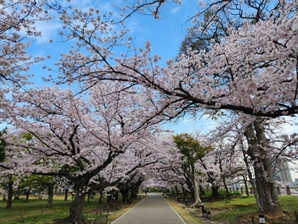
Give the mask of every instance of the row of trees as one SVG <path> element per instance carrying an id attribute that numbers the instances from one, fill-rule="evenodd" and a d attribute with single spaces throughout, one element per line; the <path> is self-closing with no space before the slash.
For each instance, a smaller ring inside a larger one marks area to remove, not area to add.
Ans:
<path id="1" fill-rule="evenodd" d="M 283 214 L 278 198 L 273 177 L 273 165 L 278 157 L 297 158 L 297 133 L 278 135 L 277 130 L 268 132 L 267 126 L 274 124 L 285 124 L 288 118 L 296 117 L 298 109 L 297 48 L 297 7 L 294 0 L 258 1 L 213 1 L 200 6 L 202 10 L 192 17 L 195 24 L 182 44 L 179 56 L 176 60 L 168 60 L 166 67 L 161 67 L 159 55 L 151 56 L 151 45 L 149 41 L 143 49 L 133 49 L 133 41 L 124 25 L 133 13 L 150 11 L 157 19 L 167 1 L 161 0 L 132 1 L 118 8 L 122 13 L 119 19 L 111 13 L 107 16 L 91 6 L 87 11 L 59 5 L 56 1 L 0 1 L 1 21 L 0 79 L 1 85 L 0 120 L 10 125 L 4 134 L 6 158 L 1 164 L 1 175 L 30 174 L 47 175 L 63 177 L 73 183 L 76 193 L 68 218 L 69 222 L 83 223 L 82 208 L 85 195 L 91 190 L 115 185 L 134 175 L 142 179 L 140 173 L 146 167 L 155 170 L 163 169 L 165 165 L 171 165 L 173 173 L 177 172 L 175 162 L 181 158 L 174 154 L 172 140 L 161 133 L 160 123 L 189 114 L 195 116 L 203 112 L 216 116 L 223 116 L 223 110 L 229 118 L 214 134 L 206 146 L 211 145 L 218 151 L 208 154 L 220 168 L 220 158 L 225 158 L 242 148 L 244 163 L 252 162 L 256 181 L 255 192 L 260 212 L 274 216 Z M 47 78 L 58 84 L 72 84 L 78 91 L 55 87 L 25 88 L 29 81 L 26 73 L 32 64 L 44 59 L 28 55 L 27 50 L 33 37 L 42 34 L 36 28 L 36 22 L 45 22 L 53 18 L 58 19 L 64 24 L 59 35 L 72 45 L 69 52 L 61 52 L 61 57 L 56 65 L 61 75 Z M 213 167 L 201 161 L 203 152 L 191 152 L 180 148 L 181 152 L 188 160 L 193 192 L 198 203 L 196 172 L 198 164 L 206 170 L 206 174 L 215 191 L 216 187 Z M 177 174 L 170 177 L 179 183 L 183 174 Z M 125 49 L 122 54 L 119 49 Z"/>
<path id="2" fill-rule="evenodd" d="M 178 194 L 182 192 L 186 198 L 186 193 L 190 192 L 192 197 L 195 201 L 194 206 L 201 203 L 200 195 L 204 195 L 206 189 L 212 190 L 211 198 L 206 200 L 216 200 L 224 198 L 219 193 L 219 188 L 224 189 L 227 198 L 230 198 L 231 189 L 237 185 L 238 190 L 240 193 L 240 185 L 244 193 L 244 189 L 248 197 L 251 190 L 256 198 L 259 207 L 261 207 L 259 189 L 258 178 L 255 176 L 259 173 L 256 167 L 260 169 L 260 164 L 255 160 L 251 159 L 249 146 L 244 133 L 240 141 L 235 140 L 235 135 L 229 137 L 228 141 L 213 145 L 212 147 L 206 144 L 206 139 L 210 143 L 208 137 L 200 135 L 194 136 L 185 133 L 173 136 L 177 149 L 172 151 L 172 160 L 169 165 L 162 168 L 155 177 L 154 181 L 150 180 L 148 184 L 153 186 L 155 181 L 161 187 L 168 189 L 174 194 Z M 285 168 L 284 164 L 289 161 L 296 160 L 292 153 L 297 148 L 290 145 L 285 145 L 281 147 L 276 147 L 277 142 L 281 142 L 282 138 L 277 134 L 270 145 L 271 153 L 270 158 L 268 158 L 270 168 L 266 167 L 272 177 L 272 188 L 289 186 L 292 183 L 275 183 L 275 175 L 284 170 Z M 274 133 L 274 129 L 270 128 L 266 123 L 266 132 Z M 216 138 L 215 134 L 209 137 Z M 213 133 L 217 132 L 214 129 Z"/>
<path id="3" fill-rule="evenodd" d="M 62 90 L 57 87 L 51 88 L 33 89 L 29 91 L 14 94 L 14 104 L 7 108 L 7 114 L 9 124 L 14 124 L 6 132 L 5 140 L 8 145 L 6 149 L 6 160 L 0 165 L 4 168 L 1 175 L 11 177 L 18 174 L 32 174 L 62 177 L 72 183 L 76 193 L 74 200 L 71 206 L 70 222 L 74 221 L 83 222 L 82 213 L 84 199 L 86 194 L 91 191 L 102 191 L 106 188 L 116 186 L 122 182 L 126 184 L 132 184 L 137 177 L 137 182 L 143 178 L 142 169 L 161 165 L 171 145 L 167 139 L 160 134 L 158 128 L 154 124 L 154 120 L 141 123 L 140 114 L 147 120 L 146 113 L 143 109 L 142 97 L 138 94 L 128 92 L 114 93 L 115 88 L 124 88 L 120 85 L 114 86 L 106 85 L 104 89 L 94 88 L 88 99 L 81 97 L 74 97 L 72 92 L 68 90 Z M 123 193 L 127 190 L 122 184 Z"/>

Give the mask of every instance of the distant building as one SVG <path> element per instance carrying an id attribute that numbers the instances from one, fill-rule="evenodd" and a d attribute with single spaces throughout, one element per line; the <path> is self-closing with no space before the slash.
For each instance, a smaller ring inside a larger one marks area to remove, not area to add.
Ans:
<path id="1" fill-rule="evenodd" d="M 288 162 L 284 162 L 286 163 L 283 163 L 281 167 L 277 168 L 276 167 L 275 174 L 275 180 L 278 181 L 282 182 L 283 183 L 288 183 L 292 184 L 293 181 L 291 175 L 289 166 Z"/>

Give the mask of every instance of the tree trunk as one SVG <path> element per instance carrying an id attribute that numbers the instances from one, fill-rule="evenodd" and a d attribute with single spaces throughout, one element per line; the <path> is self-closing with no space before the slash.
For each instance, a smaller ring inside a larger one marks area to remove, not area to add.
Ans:
<path id="1" fill-rule="evenodd" d="M 119 197 L 119 191 L 115 191 L 114 195 L 115 201 L 118 201 Z"/>
<path id="2" fill-rule="evenodd" d="M 219 198 L 220 194 L 219 193 L 219 186 L 214 184 L 212 184 L 211 188 L 212 192 L 212 196 L 210 197 L 215 198 Z"/>
<path id="3" fill-rule="evenodd" d="M 246 183 L 248 182 L 245 176 L 244 178 L 244 182 L 246 195 L 249 196 L 248 184 Z"/>
<path id="4" fill-rule="evenodd" d="M 186 197 L 187 196 L 187 192 L 185 188 L 182 186 L 183 196 Z"/>
<path id="5" fill-rule="evenodd" d="M 70 209 L 70 215 L 67 217 L 67 221 L 72 224 L 73 223 L 82 224 L 84 223 L 83 214 L 82 215 L 83 210 L 85 195 L 87 194 L 78 191 L 77 190 L 73 201 L 72 202 Z"/>
<path id="6" fill-rule="evenodd" d="M 179 195 L 179 190 L 177 186 L 175 186 L 175 194 Z"/>
<path id="7" fill-rule="evenodd" d="M 132 200 L 136 200 L 138 196 L 137 196 L 139 189 L 139 187 L 137 186 L 132 188 L 131 189 L 131 198 Z"/>
<path id="8" fill-rule="evenodd" d="M 194 200 L 196 196 L 195 195 L 195 190 L 194 186 L 193 186 L 189 187 L 189 188 L 191 196 L 191 198 L 194 198 Z M 193 185 L 193 184 L 192 183 L 192 185 Z"/>
<path id="9" fill-rule="evenodd" d="M 246 152 L 245 152 L 243 144 L 243 141 L 241 141 L 243 155 L 243 159 L 245 163 L 246 167 L 246 169 L 249 179 L 250 185 L 251 183 L 252 189 L 258 206 L 259 204 L 259 199 L 258 192 L 257 192 L 255 184 L 252 173 L 250 169 L 249 160 L 248 162 L 248 157 L 249 155 L 252 161 L 252 155 L 249 154 L 253 154 L 250 149 Z M 246 131 L 244 135 L 248 138 L 253 137 L 254 135 L 252 127 L 249 127 L 247 131 Z M 248 197 L 249 195 L 249 194 L 247 186 L 246 187 L 246 193 Z M 250 142 L 247 143 L 250 144 Z"/>
<path id="10" fill-rule="evenodd" d="M 101 189 L 99 192 L 100 195 L 99 200 L 99 204 L 102 204 L 103 203 L 104 193 Z"/>
<path id="11" fill-rule="evenodd" d="M 8 189 L 7 204 L 6 209 L 11 209 L 12 207 L 13 191 L 13 182 L 11 179 L 8 184 Z"/>
<path id="12" fill-rule="evenodd" d="M 49 183 L 48 184 L 48 198 L 47 207 L 52 207 L 53 199 L 54 185 L 55 184 Z"/>
<path id="13" fill-rule="evenodd" d="M 221 174 L 222 172 L 223 174 L 222 177 L 222 179 L 224 186 L 227 196 L 227 199 L 230 200 L 231 198 L 230 193 L 228 189 L 228 187 L 226 183 L 226 177 L 224 173 L 223 172 L 222 164 L 220 163 L 222 162 L 219 162 L 219 166 Z M 212 193 L 213 195 L 213 191 L 212 189 Z"/>
<path id="14" fill-rule="evenodd" d="M 192 174 L 193 187 L 194 191 L 194 197 L 195 201 L 194 204 L 191 205 L 191 207 L 195 207 L 197 204 L 201 204 L 202 203 L 200 198 L 199 191 L 198 183 L 197 182 L 195 169 L 194 164 L 191 164 Z"/>
<path id="15" fill-rule="evenodd" d="M 128 202 L 128 196 L 129 190 L 127 189 L 121 189 L 120 192 L 122 196 L 122 203 L 124 203 Z"/>
<path id="16" fill-rule="evenodd" d="M 68 201 L 68 197 L 69 189 L 65 189 L 64 200 L 64 201 Z"/>
<path id="17" fill-rule="evenodd" d="M 270 157 L 267 151 L 268 144 L 268 140 L 266 138 L 264 129 L 263 124 L 260 118 L 254 122 L 254 126 L 251 125 L 247 130 L 245 134 L 249 145 L 248 153 L 253 161 L 254 161 L 253 166 L 255 174 L 256 185 L 256 189 L 258 194 L 258 206 L 259 212 L 272 217 L 277 216 L 281 216 L 283 214 L 276 189 L 274 181 L 272 162 Z"/>
<path id="18" fill-rule="evenodd" d="M 25 200 L 26 204 L 29 200 L 29 198 L 31 190 L 29 187 L 28 190 L 25 191 L 25 196 L 26 196 Z"/>
<path id="19" fill-rule="evenodd" d="M 227 199 L 230 200 L 231 198 L 230 193 L 228 189 L 228 187 L 226 183 L 226 179 L 224 173 L 222 176 L 222 179 L 224 186 L 227 196 Z M 213 191 L 212 192 L 213 194 Z"/>

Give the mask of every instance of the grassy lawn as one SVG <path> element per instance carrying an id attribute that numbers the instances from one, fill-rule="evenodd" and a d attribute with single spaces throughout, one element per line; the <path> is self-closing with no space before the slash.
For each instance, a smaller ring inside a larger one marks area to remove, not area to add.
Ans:
<path id="1" fill-rule="evenodd" d="M 214 215 L 216 220 L 225 222 L 230 223 L 239 223 L 239 220 L 244 217 L 248 217 L 249 218 L 257 213 L 257 207 L 254 196 L 248 197 L 241 197 L 235 198 L 231 200 L 224 200 L 216 202 L 205 202 L 205 208 L 212 211 L 213 215 Z M 279 196 L 280 200 L 283 210 L 288 211 L 293 218 L 296 210 L 298 213 L 298 196 Z"/>
<path id="2" fill-rule="evenodd" d="M 54 198 L 54 199 L 52 208 L 47 208 L 47 199 L 40 200 L 34 199 L 29 199 L 28 203 L 24 202 L 24 200 L 14 200 L 12 205 L 12 209 L 6 209 L 6 201 L 0 201 L 0 223 L 11 224 L 21 223 L 30 224 L 51 224 L 53 220 L 67 217 L 69 214 L 69 210 L 71 203 L 71 199 L 68 201 L 63 201 L 64 197 L 62 196 L 58 196 Z M 92 221 L 100 218 L 106 214 L 106 210 L 98 203 L 98 199 L 91 199 L 90 202 L 85 201 L 84 208 L 84 217 Z"/>

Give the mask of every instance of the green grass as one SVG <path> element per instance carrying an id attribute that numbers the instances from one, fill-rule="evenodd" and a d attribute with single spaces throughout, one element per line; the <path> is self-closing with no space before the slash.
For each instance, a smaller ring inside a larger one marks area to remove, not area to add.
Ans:
<path id="1" fill-rule="evenodd" d="M 69 210 L 71 203 L 71 199 L 68 201 L 63 201 L 64 197 L 60 196 L 54 198 L 53 204 L 53 208 L 47 208 L 47 199 L 40 200 L 34 199 L 29 199 L 28 203 L 24 202 L 24 200 L 14 200 L 12 205 L 12 209 L 6 209 L 6 201 L 0 201 L 0 223 L 11 224 L 21 223 L 30 224 L 50 224 L 54 220 L 60 218 L 66 218 L 69 214 Z M 100 219 L 100 214 L 106 212 L 100 206 L 97 199 L 91 199 L 90 202 L 85 201 L 84 208 L 84 217 L 94 221 L 96 217 Z"/>
<path id="2" fill-rule="evenodd" d="M 288 195 L 290 196 L 280 196 L 279 198 L 282 205 L 283 210 L 286 210 L 292 213 L 296 212 L 294 211 L 298 212 L 298 196 L 294 196 Z"/>
<path id="3" fill-rule="evenodd" d="M 216 202 L 205 202 L 205 208 L 212 211 L 215 216 L 215 220 L 222 221 L 229 223 L 236 223 L 241 217 L 253 215 L 258 211 L 255 199 L 252 195 L 249 197 L 238 197 L 231 200 L 224 200 Z M 287 210 L 291 214 L 294 216 L 295 211 L 298 211 L 298 196 L 279 196 L 280 200 L 283 210 Z"/>

